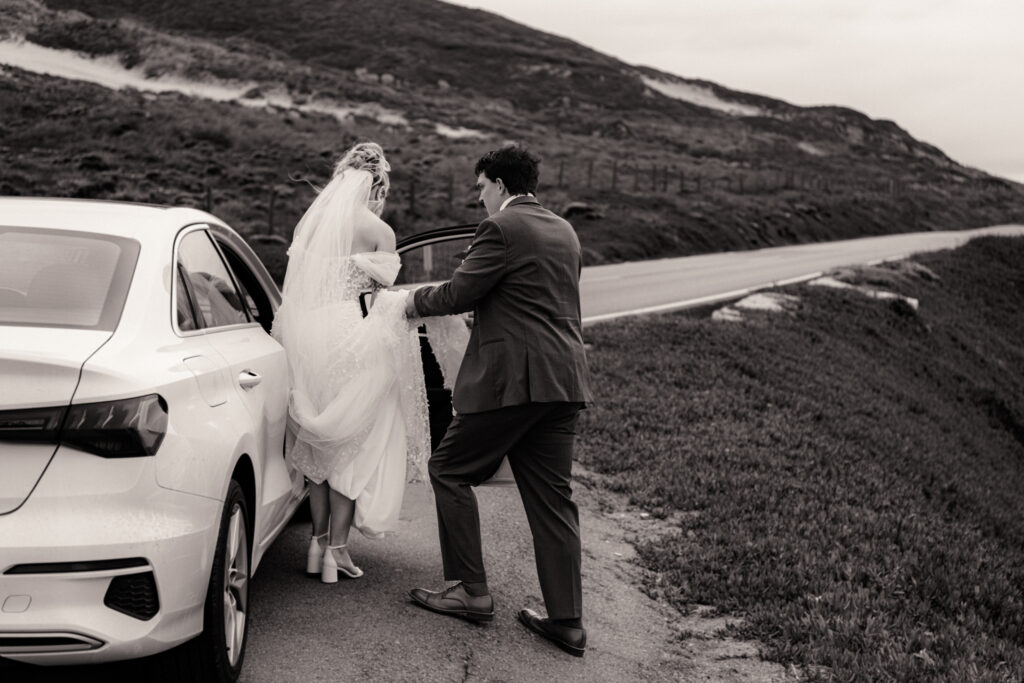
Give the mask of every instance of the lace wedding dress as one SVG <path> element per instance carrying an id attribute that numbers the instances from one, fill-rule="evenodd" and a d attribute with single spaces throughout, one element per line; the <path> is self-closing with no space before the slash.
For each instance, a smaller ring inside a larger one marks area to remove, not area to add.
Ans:
<path id="1" fill-rule="evenodd" d="M 401 266 L 399 255 L 387 252 L 349 253 L 352 229 L 360 221 L 380 220 L 365 207 L 366 180 L 357 172 L 339 182 L 333 179 L 302 218 L 289 251 L 289 267 L 273 333 L 287 353 L 291 383 L 286 460 L 315 484 L 324 482 L 356 503 L 353 525 L 366 535 L 374 538 L 396 529 L 409 468 L 415 478 L 426 480 L 426 464 L 430 451 L 427 404 L 417 326 L 406 319 L 403 309 L 409 292 L 383 289 L 393 283 Z M 447 387 L 452 385 L 468 336 L 465 324 L 459 318 L 433 319 L 428 323 L 435 331 Z M 358 295 L 369 290 L 378 294 L 367 316 L 363 317 Z"/>

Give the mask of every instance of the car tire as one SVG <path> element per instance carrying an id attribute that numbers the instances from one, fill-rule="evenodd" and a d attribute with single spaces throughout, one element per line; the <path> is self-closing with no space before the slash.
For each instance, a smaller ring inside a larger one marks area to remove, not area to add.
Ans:
<path id="1" fill-rule="evenodd" d="M 248 504 L 240 484 L 231 480 L 223 509 L 204 611 L 204 630 L 196 638 L 169 652 L 160 667 L 160 678 L 203 683 L 233 683 L 238 679 L 244 659 L 248 627 L 248 592 L 250 573 L 250 546 Z"/>

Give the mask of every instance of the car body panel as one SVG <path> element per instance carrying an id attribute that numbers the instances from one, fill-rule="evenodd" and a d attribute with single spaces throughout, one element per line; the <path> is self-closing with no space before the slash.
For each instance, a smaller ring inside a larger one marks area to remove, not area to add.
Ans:
<path id="1" fill-rule="evenodd" d="M 155 464 L 152 458 L 106 459 L 61 446 L 37 490 L 15 515 L 0 516 L 0 596 L 29 596 L 30 604 L 24 611 L 0 615 L 0 633 L 64 631 L 87 635 L 105 644 L 92 651 L 3 656 L 31 663 L 70 663 L 111 661 L 161 651 L 195 636 L 202 628 L 202 609 L 211 567 L 221 504 L 217 501 L 154 487 Z M 103 598 L 111 577 L 127 570 L 114 570 L 52 574 L 4 574 L 14 565 L 74 561 L 81 562 L 133 557 L 146 558 L 156 577 L 161 604 L 158 614 L 145 622 L 104 607 Z"/>
<path id="2" fill-rule="evenodd" d="M 56 449 L 56 444 L 12 443 L 0 442 L 0 469 L 4 473 L 0 480 L 0 516 L 12 513 L 18 509 L 31 494 L 49 464 Z"/>
<path id="3" fill-rule="evenodd" d="M 266 531 L 273 526 L 293 497 L 293 481 L 284 458 L 284 443 L 288 409 L 287 394 L 278 388 L 287 385 L 289 380 L 287 363 L 281 346 L 256 325 L 210 333 L 206 339 L 219 353 L 231 379 L 230 383 L 236 399 L 248 411 L 251 422 L 256 425 L 255 442 L 247 451 L 255 461 L 254 468 L 258 474 L 259 504 L 255 510 L 254 537 L 257 541 L 255 545 L 261 556 Z M 247 379 L 258 382 L 248 388 L 241 385 Z"/>
<path id="4" fill-rule="evenodd" d="M 45 329 L 22 326 L 0 326 L 0 389 L 0 410 L 62 406 L 69 403 L 78 383 L 81 366 L 112 334 L 107 331 L 71 329 Z"/>

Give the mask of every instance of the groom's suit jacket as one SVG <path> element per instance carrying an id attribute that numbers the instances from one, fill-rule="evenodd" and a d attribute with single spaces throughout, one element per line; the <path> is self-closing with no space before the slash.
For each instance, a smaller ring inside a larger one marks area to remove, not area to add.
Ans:
<path id="1" fill-rule="evenodd" d="M 541 206 L 531 195 L 512 200 L 506 208 L 488 217 L 478 227 L 465 259 L 447 283 L 419 288 L 414 294 L 415 307 L 421 316 L 448 315 L 474 310 L 475 321 L 453 392 L 453 406 L 457 413 L 474 413 L 527 403 L 592 401 L 582 334 L 579 288 L 582 249 L 571 224 Z"/>

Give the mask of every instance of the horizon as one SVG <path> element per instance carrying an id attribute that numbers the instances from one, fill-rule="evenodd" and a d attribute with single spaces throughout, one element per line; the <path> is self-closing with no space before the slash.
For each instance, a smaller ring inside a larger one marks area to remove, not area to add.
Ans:
<path id="1" fill-rule="evenodd" d="M 1019 122 L 1024 120 L 1024 88 L 1015 88 L 1017 64 L 1024 62 L 1024 48 L 1017 29 L 1024 24 L 1024 4 L 1010 0 L 905 0 L 897 5 L 879 0 L 834 0 L 826 4 L 787 0 L 767 5 L 756 0 L 700 0 L 682 3 L 659 0 L 637 0 L 628 8 L 610 0 L 555 3 L 525 0 L 513 4 L 496 0 L 446 0 L 451 4 L 488 11 L 531 28 L 564 37 L 634 65 L 648 66 L 685 78 L 713 81 L 727 88 L 780 99 L 798 106 L 836 105 L 856 109 L 875 119 L 891 120 L 919 140 L 934 145 L 958 163 L 1024 184 L 1024 141 Z"/>

